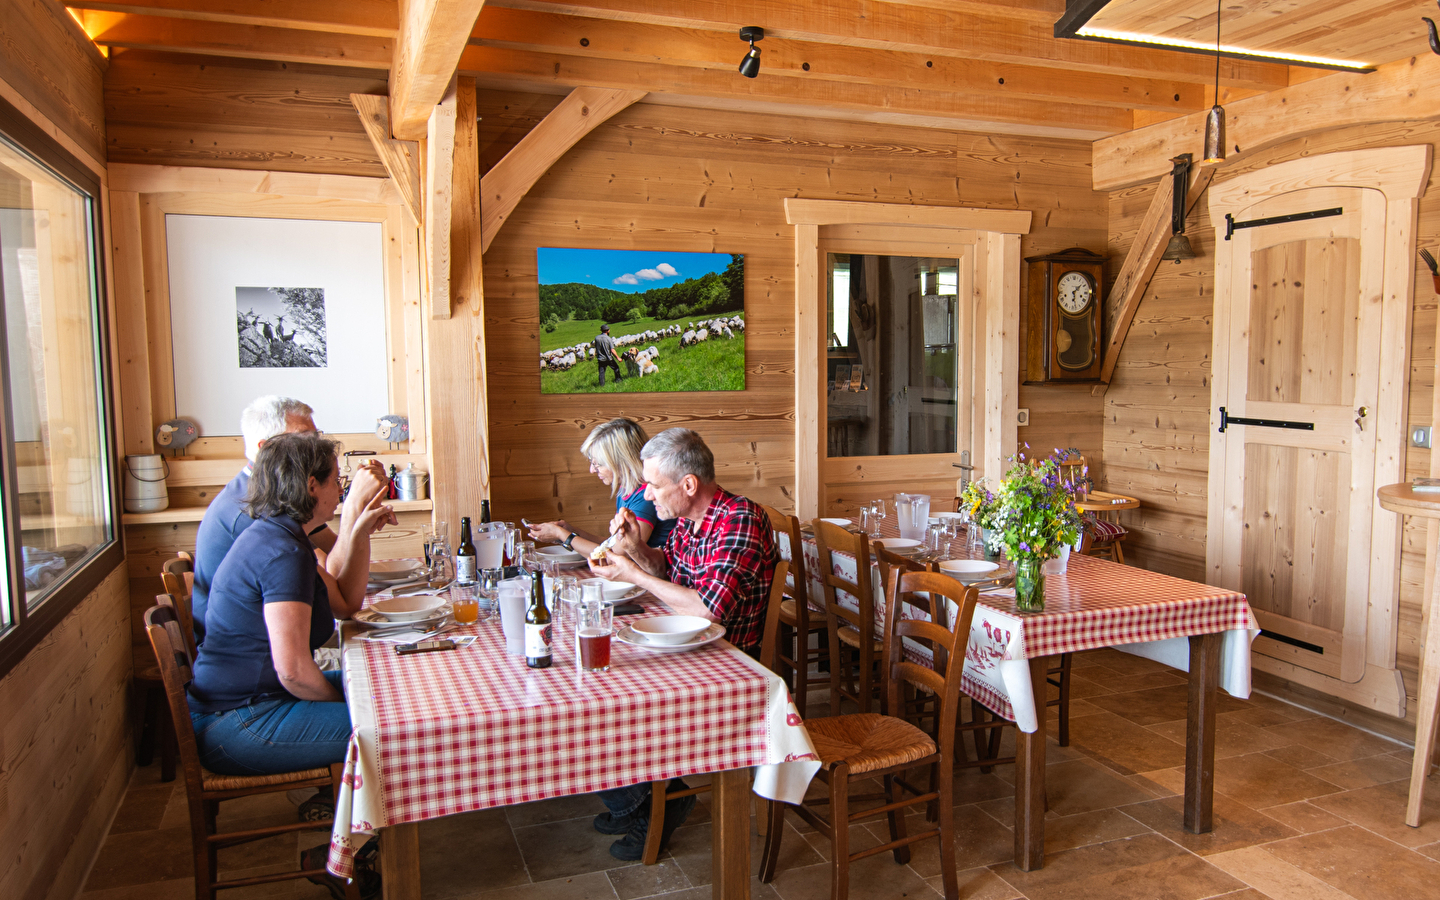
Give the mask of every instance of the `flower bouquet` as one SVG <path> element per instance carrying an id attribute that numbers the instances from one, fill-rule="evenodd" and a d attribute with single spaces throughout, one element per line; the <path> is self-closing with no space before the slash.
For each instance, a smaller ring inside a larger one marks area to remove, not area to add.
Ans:
<path id="1" fill-rule="evenodd" d="M 1051 457 L 1027 461 L 1024 452 L 1013 458 L 1011 467 L 994 491 L 988 537 L 992 549 L 1003 549 L 1016 570 L 1015 588 L 1018 608 L 1037 612 L 1043 609 L 1044 598 L 1043 562 L 1059 555 L 1063 546 L 1072 545 L 1079 539 L 1081 516 L 1075 505 L 1075 492 L 1087 479 L 1084 470 L 1072 477 L 1066 477 L 1060 464 L 1077 452 L 1057 449 Z"/>

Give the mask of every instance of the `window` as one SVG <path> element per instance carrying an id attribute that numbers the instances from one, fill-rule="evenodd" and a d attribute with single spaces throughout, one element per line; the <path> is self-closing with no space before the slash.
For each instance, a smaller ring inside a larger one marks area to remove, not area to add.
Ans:
<path id="1" fill-rule="evenodd" d="M 97 249 L 99 187 L 91 175 L 10 108 L 0 106 L 0 298 L 5 313 L 0 319 L 0 451 L 4 464 L 0 506 L 6 553 L 0 567 L 9 590 L 0 610 L 0 675 L 27 651 L 120 561 L 113 473 L 111 419 L 105 392 L 105 334 Z"/>
<path id="2" fill-rule="evenodd" d="M 840 457 L 951 453 L 957 450 L 959 351 L 957 343 L 959 261 L 954 259 L 830 253 L 828 270 L 827 415 L 827 456 Z"/>

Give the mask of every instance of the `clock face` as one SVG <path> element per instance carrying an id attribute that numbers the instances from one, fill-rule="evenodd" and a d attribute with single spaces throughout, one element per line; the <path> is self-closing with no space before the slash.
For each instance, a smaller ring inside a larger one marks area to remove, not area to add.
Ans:
<path id="1" fill-rule="evenodd" d="M 1056 284 L 1056 299 L 1063 311 L 1076 316 L 1088 307 L 1093 299 L 1094 289 L 1090 280 L 1083 272 L 1071 271 L 1061 275 Z"/>

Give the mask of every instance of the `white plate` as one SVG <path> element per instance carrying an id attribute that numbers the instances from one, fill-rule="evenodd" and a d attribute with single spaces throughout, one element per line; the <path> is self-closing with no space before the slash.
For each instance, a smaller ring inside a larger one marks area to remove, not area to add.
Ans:
<path id="1" fill-rule="evenodd" d="M 401 622 L 391 621 L 368 608 L 360 610 L 353 617 L 353 621 L 373 629 L 384 629 L 395 628 L 414 629 L 418 627 L 437 623 L 452 613 L 453 607 L 447 603 L 431 614 L 423 619 Z"/>
<path id="2" fill-rule="evenodd" d="M 538 547 L 536 551 L 538 556 L 558 562 L 565 563 L 573 563 L 584 562 L 584 556 L 577 552 L 565 550 L 561 545 Z"/>
<path id="3" fill-rule="evenodd" d="M 852 524 L 851 520 L 847 518 L 827 517 L 823 517 L 819 520 L 842 527 L 846 527 Z"/>
<path id="4" fill-rule="evenodd" d="M 656 653 L 675 653 L 686 652 L 711 643 L 723 637 L 725 633 L 724 627 L 718 623 L 712 623 L 710 627 L 687 643 L 676 645 L 661 645 L 651 643 L 643 637 L 638 635 L 629 625 L 623 625 L 616 630 L 615 638 L 623 643 Z"/>
<path id="5" fill-rule="evenodd" d="M 375 560 L 370 563 L 369 570 L 371 578 L 391 578 L 406 575 L 418 569 L 424 565 L 423 560 L 418 558 L 400 558 L 396 559 L 389 559 Z"/>
<path id="6" fill-rule="evenodd" d="M 993 577 L 999 569 L 999 564 L 981 560 L 946 560 L 939 564 L 942 573 L 955 578 L 966 584 L 984 580 Z"/>
<path id="7" fill-rule="evenodd" d="M 880 538 L 872 541 L 872 543 L 880 545 L 891 551 L 901 551 L 916 548 L 921 546 L 921 542 L 913 539 L 897 538 Z"/>
<path id="8" fill-rule="evenodd" d="M 368 579 L 368 583 L 384 586 L 403 584 L 424 579 L 426 575 L 425 567 L 392 575 L 384 574 L 371 574 Z"/>

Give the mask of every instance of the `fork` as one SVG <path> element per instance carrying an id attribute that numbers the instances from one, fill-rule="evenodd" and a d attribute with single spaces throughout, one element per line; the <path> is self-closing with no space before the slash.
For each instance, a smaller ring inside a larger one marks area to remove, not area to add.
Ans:
<path id="1" fill-rule="evenodd" d="M 1418 253 L 1429 267 L 1433 275 L 1440 275 L 1440 264 L 1437 264 L 1436 259 L 1428 249 L 1421 248 Z"/>

